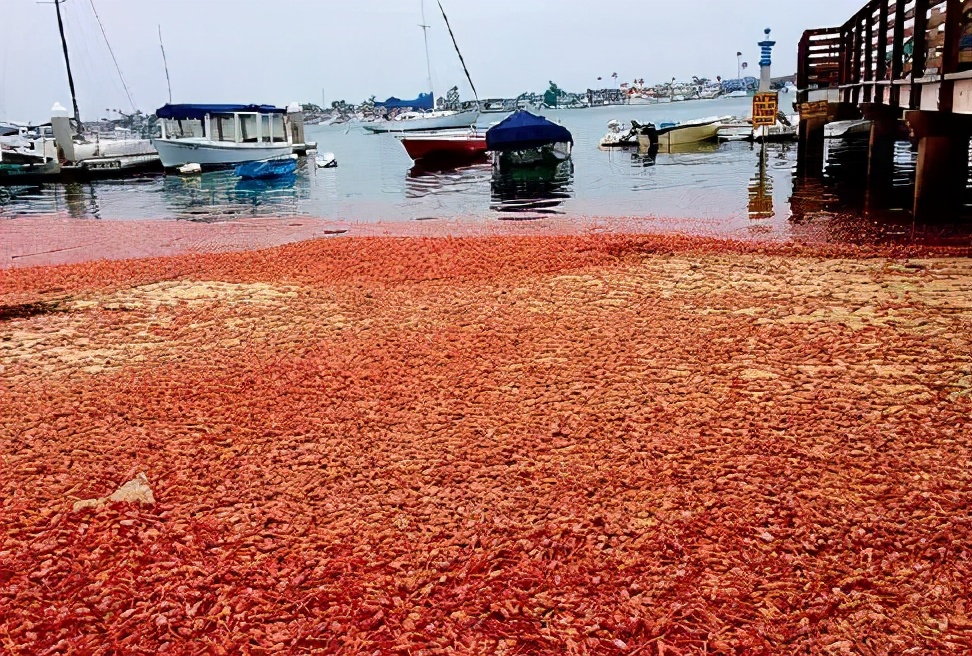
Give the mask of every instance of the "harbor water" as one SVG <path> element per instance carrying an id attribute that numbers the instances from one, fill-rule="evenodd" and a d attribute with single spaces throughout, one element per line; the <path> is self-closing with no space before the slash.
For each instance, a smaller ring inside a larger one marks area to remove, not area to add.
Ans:
<path id="1" fill-rule="evenodd" d="M 80 184 L 0 187 L 0 218 L 59 215 L 67 218 L 113 220 L 164 219 L 215 222 L 262 217 L 312 216 L 356 223 L 442 220 L 488 226 L 494 222 L 559 216 L 583 226 L 607 217 L 624 217 L 631 229 L 656 232 L 679 232 L 744 239 L 804 240 L 813 242 L 922 241 L 969 244 L 969 224 L 918 226 L 905 211 L 864 218 L 860 190 L 861 162 L 866 162 L 866 142 L 829 144 L 827 175 L 822 182 L 795 182 L 796 143 L 770 144 L 765 148 L 746 142 L 708 144 L 650 157 L 631 150 L 598 150 L 609 120 L 650 122 L 682 121 L 711 116 L 748 116 L 751 112 L 751 98 L 734 98 L 639 106 L 610 106 L 577 110 L 550 110 L 543 113 L 572 131 L 575 141 L 572 162 L 552 175 L 497 176 L 488 163 L 438 172 L 416 168 L 394 135 L 368 135 L 360 125 L 307 126 L 308 139 L 318 141 L 320 150 L 336 154 L 338 168 L 316 169 L 312 158 L 303 159 L 295 176 L 272 181 L 241 181 L 230 170 L 207 172 L 199 176 L 160 175 Z M 914 155 L 908 143 L 900 143 L 896 184 L 903 189 L 913 183 Z M 480 127 L 504 116 L 486 114 Z M 791 99 L 783 96 L 780 107 L 788 110 Z M 902 193 L 901 210 L 909 194 Z"/>

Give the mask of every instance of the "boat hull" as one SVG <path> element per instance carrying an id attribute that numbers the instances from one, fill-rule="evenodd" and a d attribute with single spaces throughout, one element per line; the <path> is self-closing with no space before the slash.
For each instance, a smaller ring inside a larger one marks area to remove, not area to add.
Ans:
<path id="1" fill-rule="evenodd" d="M 460 135 L 454 135 L 440 136 L 432 134 L 428 135 L 411 135 L 402 137 L 401 142 L 409 157 L 415 161 L 424 160 L 452 160 L 465 161 L 485 158 L 487 149 L 485 135 L 477 133 L 465 133 Z"/>
<path id="2" fill-rule="evenodd" d="M 699 143 L 711 140 L 717 140 L 721 122 L 714 122 L 709 124 L 681 126 L 658 134 L 658 149 L 664 150 L 683 145 Z M 650 135 L 639 135 L 638 139 L 640 148 L 649 149 L 652 145 Z"/>
<path id="3" fill-rule="evenodd" d="M 378 133 L 422 131 L 467 128 L 474 125 L 480 116 L 479 110 L 471 110 L 443 116 L 437 116 L 425 118 L 413 118 L 402 120 L 384 121 L 363 125 L 368 132 Z"/>
<path id="4" fill-rule="evenodd" d="M 18 185 L 40 183 L 56 180 L 60 173 L 60 164 L 55 161 L 49 161 L 45 163 L 15 163 L 0 161 L 0 186 L 7 185 Z"/>
<path id="5" fill-rule="evenodd" d="M 268 144 L 253 144 L 228 142 L 224 143 L 198 140 L 180 139 L 154 139 L 153 143 L 165 168 L 173 168 L 192 163 L 197 163 L 206 168 L 228 166 L 247 162 L 285 157 L 292 154 L 293 148 L 290 143 Z"/>
<path id="6" fill-rule="evenodd" d="M 235 170 L 235 174 L 245 180 L 270 179 L 277 178 L 294 174 L 297 169 L 297 156 L 296 155 L 285 158 L 274 160 L 249 162 L 238 165 Z"/>

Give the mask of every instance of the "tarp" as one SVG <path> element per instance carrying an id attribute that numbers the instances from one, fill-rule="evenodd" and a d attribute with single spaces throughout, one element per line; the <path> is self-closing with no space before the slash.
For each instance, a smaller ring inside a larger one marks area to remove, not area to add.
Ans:
<path id="1" fill-rule="evenodd" d="M 167 104 L 156 111 L 156 116 L 160 119 L 172 119 L 177 120 L 181 119 L 202 120 L 208 114 L 223 114 L 243 112 L 251 112 L 267 114 L 285 114 L 287 110 L 270 105 L 204 104 Z"/>
<path id="2" fill-rule="evenodd" d="M 519 110 L 495 126 L 491 127 L 486 134 L 487 149 L 491 151 L 506 151 L 526 149 L 556 143 L 573 143 L 572 135 L 566 128 L 524 110 Z"/>
<path id="3" fill-rule="evenodd" d="M 431 93 L 423 93 L 413 100 L 402 100 L 393 96 L 384 101 L 376 101 L 374 106 L 389 109 L 396 109 L 407 108 L 419 110 L 432 110 L 434 107 L 434 100 Z"/>

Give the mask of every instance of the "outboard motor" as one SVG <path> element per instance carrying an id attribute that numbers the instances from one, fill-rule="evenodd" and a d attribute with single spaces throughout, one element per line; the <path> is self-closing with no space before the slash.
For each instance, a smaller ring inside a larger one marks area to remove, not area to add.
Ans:
<path id="1" fill-rule="evenodd" d="M 649 124 L 639 126 L 640 131 L 639 134 L 643 136 L 648 136 L 649 145 L 648 153 L 653 156 L 658 153 L 659 145 L 659 138 L 657 129 L 653 123 L 647 123 Z"/>

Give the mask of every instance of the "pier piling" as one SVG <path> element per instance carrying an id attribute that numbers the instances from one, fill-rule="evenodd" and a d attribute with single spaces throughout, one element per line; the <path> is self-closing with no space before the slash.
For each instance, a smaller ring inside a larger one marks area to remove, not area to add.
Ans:
<path id="1" fill-rule="evenodd" d="M 969 137 L 972 133 L 972 44 L 966 35 L 972 35 L 972 3 L 953 0 L 871 0 L 839 27 L 806 30 L 799 45 L 797 95 L 801 120 L 797 170 L 802 178 L 822 175 L 824 132 L 827 121 L 851 119 L 855 114 L 871 121 L 866 182 L 866 211 L 884 209 L 893 183 L 895 141 L 901 139 L 902 121 L 907 123 L 913 145 L 918 147 L 918 163 L 912 208 L 916 220 L 934 220 L 953 217 L 961 210 L 968 184 Z"/>

